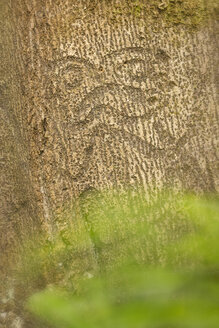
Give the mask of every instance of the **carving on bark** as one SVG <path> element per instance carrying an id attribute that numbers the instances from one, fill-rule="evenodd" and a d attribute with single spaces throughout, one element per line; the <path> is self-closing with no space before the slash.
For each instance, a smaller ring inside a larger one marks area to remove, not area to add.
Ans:
<path id="1" fill-rule="evenodd" d="M 57 208 L 90 187 L 97 189 L 118 184 L 143 184 L 145 188 L 154 185 L 173 184 L 198 190 L 218 190 L 216 146 L 217 120 L 217 88 L 214 70 L 218 59 L 218 47 L 215 37 L 216 22 L 210 21 L 191 30 L 192 21 L 200 15 L 196 11 L 198 4 L 192 6 L 188 16 L 188 25 L 176 25 L 171 21 L 169 25 L 166 19 L 175 7 L 173 2 L 164 1 L 145 3 L 139 0 L 139 7 L 129 1 L 69 1 L 15 0 L 8 8 L 11 15 L 11 28 L 14 32 L 11 51 L 16 53 L 15 71 L 18 78 L 20 105 L 15 110 L 26 145 L 27 162 L 30 179 L 28 183 L 36 194 L 35 199 L 46 222 L 51 225 L 53 213 Z M 177 2 L 176 6 L 183 14 L 183 4 Z M 158 3 L 168 6 L 161 11 L 158 7 Z M 14 103 L 19 103 L 15 96 Z M 21 146 L 21 154 L 25 147 Z"/>

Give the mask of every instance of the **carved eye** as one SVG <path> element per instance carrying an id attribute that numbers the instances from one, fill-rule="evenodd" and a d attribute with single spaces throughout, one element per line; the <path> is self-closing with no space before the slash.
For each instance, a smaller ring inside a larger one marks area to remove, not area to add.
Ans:
<path id="1" fill-rule="evenodd" d="M 146 71 L 145 67 L 145 63 L 143 60 L 139 59 L 132 59 L 126 61 L 122 64 L 118 65 L 116 69 L 116 75 L 121 78 L 128 79 L 128 78 L 134 81 L 138 81 L 139 82 L 145 79 Z"/>
<path id="2" fill-rule="evenodd" d="M 93 76 L 93 72 L 95 71 L 95 67 L 93 63 L 91 63 L 88 59 L 84 58 L 79 58 L 71 56 L 68 56 L 68 57 L 60 62 L 60 70 L 61 78 L 63 82 L 65 90 L 69 90 L 69 91 L 78 87 L 86 80 L 89 75 L 89 77 Z"/>
<path id="3" fill-rule="evenodd" d="M 79 87 L 82 83 L 85 77 L 85 67 L 81 64 L 75 63 L 71 63 L 64 68 L 61 74 L 62 74 L 62 78 L 64 85 L 67 90 L 70 90 Z"/>

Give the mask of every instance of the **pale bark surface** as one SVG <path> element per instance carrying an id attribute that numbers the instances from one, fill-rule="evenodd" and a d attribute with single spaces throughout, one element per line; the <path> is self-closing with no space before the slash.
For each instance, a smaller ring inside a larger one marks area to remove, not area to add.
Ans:
<path id="1" fill-rule="evenodd" d="M 155 4 L 148 11 L 145 2 L 118 1 L 28 0 L 7 1 L 9 27 L 3 37 L 8 46 L 4 51 L 3 67 L 9 67 L 3 74 L 9 81 L 10 87 L 3 101 L 3 119 L 9 127 L 3 130 L 5 164 L 4 171 L 1 175 L 2 194 L 5 214 L 1 220 L 2 231 L 9 231 L 13 215 L 17 217 L 15 225 L 19 222 L 30 223 L 25 212 L 32 201 L 29 189 L 34 189 L 41 216 L 50 227 L 53 213 L 56 209 L 87 189 L 124 184 L 143 184 L 146 188 L 153 185 L 157 187 L 167 184 L 199 190 L 214 191 L 218 189 L 216 149 L 218 127 L 217 116 L 217 80 L 215 70 L 218 61 L 217 24 L 212 21 L 192 28 L 188 17 L 188 24 L 169 24 L 163 14 L 173 3 L 168 1 L 150 1 Z M 13 151 L 7 151 L 8 144 L 13 145 Z M 26 201 L 25 210 L 20 210 Z M 16 202 L 18 209 L 12 208 Z"/>
<path id="2" fill-rule="evenodd" d="M 140 15 L 117 14 L 116 1 L 81 1 L 77 2 L 73 1 L 23 1 L 17 4 L 21 14 L 18 18 L 19 43 L 25 62 L 25 75 L 24 86 L 26 97 L 27 124 L 32 153 L 32 169 L 35 176 L 39 198 L 44 205 L 44 216 L 49 216 L 51 210 L 87 188 L 124 183 L 140 183 L 146 186 L 153 184 L 174 183 L 188 187 L 212 191 L 216 189 L 216 134 L 217 130 L 216 113 L 216 92 L 213 72 L 216 66 L 217 45 L 215 38 L 215 25 L 203 27 L 192 32 L 186 27 L 168 27 L 158 15 L 157 22 L 147 23 L 147 12 Z"/>

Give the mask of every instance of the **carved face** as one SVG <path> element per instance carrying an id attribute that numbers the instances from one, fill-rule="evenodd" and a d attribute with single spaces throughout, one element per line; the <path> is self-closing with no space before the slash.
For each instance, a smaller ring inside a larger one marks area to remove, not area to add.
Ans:
<path id="1" fill-rule="evenodd" d="M 43 157 L 51 163 L 46 180 L 53 180 L 57 190 L 72 190 L 76 192 L 90 186 L 96 187 L 121 183 L 123 182 L 148 184 L 172 178 L 176 167 L 182 161 L 188 142 L 197 142 L 193 137 L 196 133 L 193 122 L 196 118 L 196 108 L 204 108 L 205 104 L 200 73 L 195 67 L 196 56 L 194 43 L 183 30 L 177 32 L 172 29 L 155 31 L 146 29 L 145 24 L 135 24 L 130 20 L 117 26 L 107 24 L 104 19 L 99 18 L 94 23 L 82 21 L 73 25 L 67 39 L 63 39 L 55 60 L 47 60 L 45 64 L 45 79 L 43 83 L 45 91 L 44 99 L 47 107 L 47 134 Z"/>

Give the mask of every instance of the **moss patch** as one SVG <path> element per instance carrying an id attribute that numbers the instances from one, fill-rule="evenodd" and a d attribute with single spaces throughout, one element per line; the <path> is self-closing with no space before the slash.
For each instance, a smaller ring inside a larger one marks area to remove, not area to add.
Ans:
<path id="1" fill-rule="evenodd" d="M 218 16 L 218 10 L 219 8 L 218 1 L 212 0 L 207 1 L 205 0 L 137 0 L 125 0 L 118 3 L 111 0 L 108 4 L 111 9 L 111 19 L 118 22 L 121 16 L 121 15 L 125 15 L 132 16 L 136 18 L 142 18 L 146 20 L 150 25 L 153 20 L 157 21 L 160 19 L 168 26 L 178 25 L 181 24 L 186 26 L 195 28 L 200 26 L 204 24 L 208 19 L 211 15 Z"/>
<path id="2" fill-rule="evenodd" d="M 168 5 L 164 14 L 165 19 L 168 24 L 183 24 L 191 26 L 197 26 L 203 23 L 207 17 L 207 11 L 203 0 L 171 0 Z"/>

